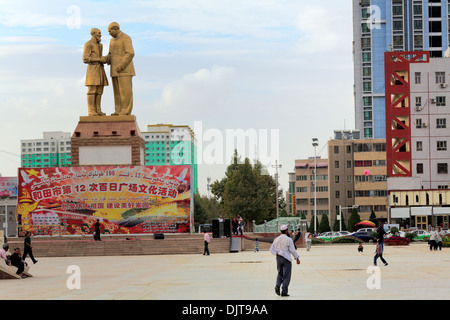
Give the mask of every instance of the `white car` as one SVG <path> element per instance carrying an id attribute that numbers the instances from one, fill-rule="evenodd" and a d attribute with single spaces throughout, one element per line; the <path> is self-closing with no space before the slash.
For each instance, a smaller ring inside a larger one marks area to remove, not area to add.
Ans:
<path id="1" fill-rule="evenodd" d="M 316 237 L 325 241 L 330 241 L 341 236 L 338 232 L 326 232 Z"/>

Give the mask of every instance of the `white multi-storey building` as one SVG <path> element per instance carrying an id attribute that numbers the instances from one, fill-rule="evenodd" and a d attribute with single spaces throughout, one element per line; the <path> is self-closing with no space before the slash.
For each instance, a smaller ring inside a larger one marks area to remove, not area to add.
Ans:
<path id="1" fill-rule="evenodd" d="M 21 167 L 53 167 L 66 166 L 71 164 L 71 133 L 67 132 L 43 132 L 43 139 L 37 139 L 21 140 Z"/>

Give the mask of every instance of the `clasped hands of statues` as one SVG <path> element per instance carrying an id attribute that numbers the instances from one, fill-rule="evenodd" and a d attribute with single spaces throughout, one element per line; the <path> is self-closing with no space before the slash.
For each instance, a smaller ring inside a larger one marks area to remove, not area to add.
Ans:
<path id="1" fill-rule="evenodd" d="M 99 58 L 91 58 L 90 57 L 89 62 L 101 62 L 99 63 L 105 64 L 105 63 L 109 65 L 111 64 L 110 57 L 108 56 L 103 56 Z M 119 65 L 120 66 L 116 67 L 116 72 L 121 72 L 125 69 L 123 67 Z"/>

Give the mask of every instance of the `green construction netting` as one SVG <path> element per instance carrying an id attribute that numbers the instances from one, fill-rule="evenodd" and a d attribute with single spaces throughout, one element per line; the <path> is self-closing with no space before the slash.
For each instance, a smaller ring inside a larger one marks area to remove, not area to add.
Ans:
<path id="1" fill-rule="evenodd" d="M 289 226 L 289 230 L 297 231 L 299 227 L 302 232 L 306 231 L 307 221 L 298 217 L 279 217 L 279 218 L 272 220 L 266 222 L 266 223 L 258 225 L 254 225 L 253 230 L 254 233 L 278 233 L 280 230 L 280 226 L 285 224 Z"/>

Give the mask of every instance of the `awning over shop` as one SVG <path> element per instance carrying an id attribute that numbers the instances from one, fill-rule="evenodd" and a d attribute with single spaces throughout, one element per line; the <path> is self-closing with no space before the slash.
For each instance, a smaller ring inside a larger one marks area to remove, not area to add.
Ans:
<path id="1" fill-rule="evenodd" d="M 407 208 L 391 208 L 391 218 L 410 218 L 410 209 L 409 207 Z"/>
<path id="2" fill-rule="evenodd" d="M 411 216 L 427 216 L 432 214 L 432 207 L 411 207 Z"/>
<path id="3" fill-rule="evenodd" d="M 450 215 L 450 207 L 434 207 L 433 210 L 433 215 Z"/>

